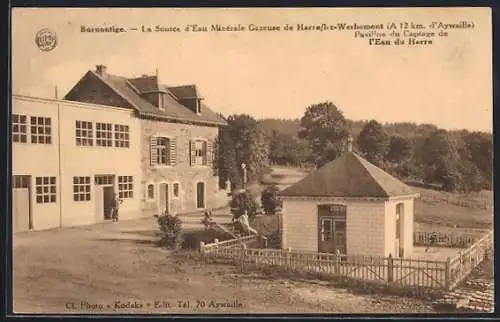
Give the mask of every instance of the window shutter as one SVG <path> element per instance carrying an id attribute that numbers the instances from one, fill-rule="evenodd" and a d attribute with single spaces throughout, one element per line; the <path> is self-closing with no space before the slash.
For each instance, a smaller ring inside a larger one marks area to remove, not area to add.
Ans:
<path id="1" fill-rule="evenodd" d="M 151 165 L 153 165 L 157 164 L 157 138 L 153 136 L 151 136 L 150 141 L 150 161 Z"/>
<path id="2" fill-rule="evenodd" d="M 216 139 L 214 139 L 212 146 L 212 154 L 211 158 L 212 162 L 213 175 L 216 176 L 218 175 L 218 140 Z"/>
<path id="3" fill-rule="evenodd" d="M 170 139 L 169 150 L 170 148 L 170 164 L 171 166 L 175 166 L 176 164 L 176 149 L 177 151 L 176 144 L 176 139 L 174 138 L 172 139 Z"/>
<path id="4" fill-rule="evenodd" d="M 196 145 L 194 140 L 190 140 L 190 165 L 193 166 L 195 165 L 196 159 Z"/>
<path id="5" fill-rule="evenodd" d="M 205 141 L 206 151 L 204 160 L 204 164 L 208 166 L 212 166 L 213 162 L 213 145 L 211 141 L 207 141 L 206 143 Z"/>

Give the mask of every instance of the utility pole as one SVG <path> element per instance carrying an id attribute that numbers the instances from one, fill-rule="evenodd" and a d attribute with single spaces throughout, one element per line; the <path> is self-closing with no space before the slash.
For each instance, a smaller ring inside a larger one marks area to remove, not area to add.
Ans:
<path id="1" fill-rule="evenodd" d="M 241 166 L 243 174 L 243 189 L 246 189 L 247 175 L 246 164 L 244 163 L 242 163 Z"/>

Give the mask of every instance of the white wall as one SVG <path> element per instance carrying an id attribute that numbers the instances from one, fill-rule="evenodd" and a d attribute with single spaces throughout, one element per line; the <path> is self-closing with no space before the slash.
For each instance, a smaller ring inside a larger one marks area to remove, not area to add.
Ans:
<path id="1" fill-rule="evenodd" d="M 317 220 L 317 203 L 313 201 L 291 200 L 286 200 L 283 202 L 282 241 L 282 246 L 285 250 L 290 247 L 295 250 L 308 251 L 318 251 Z"/>
<path id="2" fill-rule="evenodd" d="M 91 105 L 61 103 L 60 109 L 61 127 L 61 141 L 62 179 L 63 203 L 62 207 L 63 215 L 63 225 L 68 226 L 93 223 L 104 219 L 96 217 L 94 176 L 99 174 L 106 175 L 115 175 L 115 191 L 118 192 L 118 176 L 133 176 L 133 198 L 124 200 L 120 208 L 120 219 L 140 217 L 140 200 L 143 194 L 143 188 L 140 164 L 140 121 L 132 116 L 132 111 L 107 107 L 95 107 Z M 96 146 L 95 141 L 93 146 L 76 146 L 76 120 L 92 122 L 95 137 L 96 122 L 116 124 L 129 125 L 129 147 L 106 147 Z M 73 201 L 73 176 L 90 176 L 92 184 L 91 188 L 92 194 L 90 201 Z"/>
<path id="3" fill-rule="evenodd" d="M 60 186 L 58 155 L 58 147 L 57 143 L 58 139 L 57 127 L 58 121 L 57 107 L 44 101 L 31 100 L 14 97 L 12 104 L 12 114 L 27 115 L 27 124 L 28 130 L 26 143 L 12 142 L 12 175 L 28 175 L 32 176 L 30 189 L 31 193 L 31 210 L 33 226 L 34 230 L 58 227 L 60 223 L 60 205 L 61 201 L 59 197 Z M 52 144 L 32 144 L 30 136 L 30 116 L 45 117 L 51 117 Z M 35 178 L 46 176 L 56 177 L 56 203 L 36 203 L 35 188 Z"/>
<path id="4" fill-rule="evenodd" d="M 63 226 L 69 226 L 91 224 L 104 219 L 96 216 L 94 176 L 98 174 L 115 174 L 115 188 L 118 189 L 118 176 L 133 176 L 134 197 L 130 199 L 125 199 L 120 210 L 120 218 L 124 219 L 137 217 L 141 216 L 140 207 L 140 201 L 144 193 L 144 186 L 140 164 L 140 120 L 134 117 L 131 110 L 110 107 L 90 104 L 48 99 L 35 98 L 15 95 L 13 99 L 13 113 L 34 116 L 51 117 L 52 125 L 52 144 L 31 144 L 28 136 L 28 143 L 13 143 L 13 153 L 12 166 L 14 175 L 32 175 L 33 190 L 36 176 L 57 176 L 57 202 L 45 204 L 32 204 L 32 215 L 35 230 Z M 130 148 L 108 147 L 100 147 L 95 144 L 96 132 L 96 122 L 129 125 Z M 91 201 L 73 201 L 73 176 L 91 176 Z M 94 146 L 76 146 L 76 120 L 93 122 Z M 36 196 L 32 192 L 32 200 Z"/>
<path id="5" fill-rule="evenodd" d="M 297 200 L 285 199 L 283 204 L 282 243 L 283 248 L 291 247 L 293 249 L 307 251 L 318 251 L 318 236 L 317 205 L 320 204 L 330 203 L 343 204 L 347 206 L 346 224 L 347 234 L 347 253 L 350 254 L 383 256 L 385 249 L 385 210 L 383 201 L 345 200 L 332 198 L 327 201 L 323 200 Z"/>
<path id="6" fill-rule="evenodd" d="M 396 205 L 400 203 L 404 203 L 403 222 L 403 229 L 401 229 L 401 237 L 403 241 L 404 252 L 403 256 L 408 257 L 412 254 L 413 250 L 414 213 L 414 202 L 413 198 L 403 198 L 401 199 L 393 199 L 385 202 L 385 208 L 386 225 L 385 250 L 385 256 L 389 256 L 389 254 L 395 255 L 396 243 L 395 244 L 396 226 Z"/>
<path id="7" fill-rule="evenodd" d="M 348 204 L 347 211 L 347 250 L 348 254 L 358 255 L 379 256 L 384 256 L 385 244 L 385 209 L 383 201 L 358 201 Z"/>

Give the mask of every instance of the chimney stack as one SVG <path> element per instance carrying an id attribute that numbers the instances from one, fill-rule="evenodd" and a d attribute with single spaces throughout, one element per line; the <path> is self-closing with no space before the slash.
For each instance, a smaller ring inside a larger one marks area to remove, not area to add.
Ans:
<path id="1" fill-rule="evenodd" d="M 346 148 L 346 152 L 352 152 L 353 144 L 353 139 L 351 135 L 349 133 L 347 140 Z"/>
<path id="2" fill-rule="evenodd" d="M 99 64 L 101 65 L 96 65 L 96 73 L 100 75 L 101 76 L 105 76 L 107 67 L 105 65 Z"/>

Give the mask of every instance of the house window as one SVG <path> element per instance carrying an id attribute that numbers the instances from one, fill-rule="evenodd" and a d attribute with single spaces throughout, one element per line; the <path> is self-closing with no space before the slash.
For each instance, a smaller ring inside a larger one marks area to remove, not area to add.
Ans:
<path id="1" fill-rule="evenodd" d="M 195 140 L 194 143 L 194 151 L 193 155 L 194 159 L 194 165 L 204 165 L 206 164 L 207 154 L 207 142 L 203 140 Z"/>
<path id="2" fill-rule="evenodd" d="M 110 147 L 112 146 L 112 124 L 108 123 L 96 123 L 96 144 L 97 146 Z"/>
<path id="3" fill-rule="evenodd" d="M 12 179 L 13 188 L 29 188 L 30 186 L 30 176 L 24 175 L 15 175 L 12 177 L 13 181 Z"/>
<path id="4" fill-rule="evenodd" d="M 90 184 L 90 177 L 88 176 L 86 177 L 73 177 L 73 197 L 74 201 L 88 201 L 91 199 Z"/>
<path id="5" fill-rule="evenodd" d="M 176 163 L 176 139 L 172 138 L 152 136 L 150 139 L 150 159 L 152 165 L 165 165 L 174 166 Z"/>
<path id="6" fill-rule="evenodd" d="M 35 181 L 36 195 L 36 203 L 56 203 L 56 177 L 36 177 Z"/>
<path id="7" fill-rule="evenodd" d="M 46 144 L 52 144 L 51 123 L 51 118 L 47 117 L 36 117 L 32 116 L 30 121 L 31 125 L 31 143 Z"/>
<path id="8" fill-rule="evenodd" d="M 93 146 L 93 129 L 92 122 L 84 121 L 78 121 L 77 119 L 76 124 L 76 145 L 81 146 Z"/>
<path id="9" fill-rule="evenodd" d="M 169 165 L 170 163 L 170 140 L 167 138 L 163 137 L 159 137 L 157 138 L 156 147 L 156 152 L 157 158 L 156 163 L 162 165 Z"/>
<path id="10" fill-rule="evenodd" d="M 158 106 L 160 110 L 165 110 L 164 105 L 165 98 L 164 100 L 164 98 L 165 94 L 160 93 L 158 97 Z"/>
<path id="11" fill-rule="evenodd" d="M 346 212 L 346 206 L 343 205 L 333 204 L 329 206 L 330 213 L 334 216 L 345 216 Z"/>
<path id="12" fill-rule="evenodd" d="M 118 176 L 118 186 L 119 198 L 125 199 L 128 198 L 133 198 L 133 177 L 131 176 Z"/>
<path id="13" fill-rule="evenodd" d="M 121 147 L 128 148 L 129 146 L 129 127 L 130 126 L 126 125 L 115 124 L 115 147 Z"/>
<path id="14" fill-rule="evenodd" d="M 174 183 L 173 186 L 173 193 L 174 197 L 179 197 L 179 183 Z"/>
<path id="15" fill-rule="evenodd" d="M 147 198 L 150 199 L 154 199 L 154 184 L 148 184 L 147 187 Z"/>
<path id="16" fill-rule="evenodd" d="M 17 142 L 26 143 L 27 141 L 27 119 L 26 115 L 23 115 L 13 114 L 12 121 L 12 136 L 13 142 Z"/>
<path id="17" fill-rule="evenodd" d="M 94 179 L 96 185 L 113 185 L 114 183 L 114 179 L 113 175 L 96 175 Z"/>
<path id="18" fill-rule="evenodd" d="M 329 219 L 321 219 L 321 228 L 320 235 L 321 241 L 328 241 L 332 240 L 332 221 Z"/>
<path id="19" fill-rule="evenodd" d="M 196 107 L 197 114 L 201 114 L 201 101 L 202 100 L 198 99 L 197 98 Z"/>

